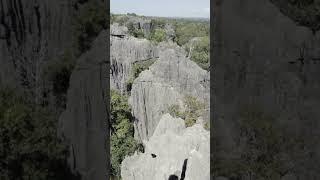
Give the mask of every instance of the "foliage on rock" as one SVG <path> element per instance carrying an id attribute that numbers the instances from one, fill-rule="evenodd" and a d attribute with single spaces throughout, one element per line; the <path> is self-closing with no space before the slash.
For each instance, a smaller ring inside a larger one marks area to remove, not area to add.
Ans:
<path id="1" fill-rule="evenodd" d="M 128 31 L 130 35 L 135 37 L 138 38 L 144 38 L 144 34 L 143 30 L 135 27 L 133 22 L 129 22 L 127 25 Z"/>
<path id="2" fill-rule="evenodd" d="M 199 39 L 189 43 L 185 46 L 186 51 L 190 53 L 189 55 L 190 55 L 191 60 L 192 60 L 197 63 L 200 67 L 206 70 L 209 70 L 210 62 L 209 54 L 210 52 L 210 40 L 209 36 L 204 36 L 206 37 L 199 37 Z"/>
<path id="3" fill-rule="evenodd" d="M 75 46 L 78 50 L 77 54 L 79 54 L 86 51 L 90 48 L 93 41 L 101 31 L 102 30 L 107 28 L 108 23 L 108 14 L 105 10 L 104 6 L 96 1 L 89 1 L 81 5 L 77 13 L 74 18 L 74 24 Z"/>
<path id="4" fill-rule="evenodd" d="M 176 38 L 176 42 L 181 46 L 184 45 L 189 42 L 192 38 L 197 37 L 202 37 L 209 36 L 210 32 L 210 27 L 209 23 L 205 22 L 201 22 L 185 21 L 182 20 L 178 21 L 178 19 L 175 23 Z"/>
<path id="5" fill-rule="evenodd" d="M 131 90 L 134 79 L 136 79 L 142 71 L 146 70 L 157 60 L 155 59 L 150 59 L 148 60 L 140 61 L 139 63 L 139 61 L 134 63 L 132 69 L 132 73 L 130 77 L 126 83 L 127 89 L 128 92 L 132 91 Z"/>
<path id="6" fill-rule="evenodd" d="M 199 101 L 196 97 L 190 96 L 186 96 L 184 100 L 185 108 L 186 109 L 182 110 L 179 105 L 174 104 L 170 106 L 169 106 L 167 110 L 170 115 L 174 117 L 179 117 L 185 120 L 185 123 L 186 127 L 189 127 L 194 125 L 199 117 L 201 116 L 203 112 L 205 107 L 204 104 Z"/>
<path id="7" fill-rule="evenodd" d="M 120 94 L 119 92 L 112 90 L 111 93 L 111 121 L 112 125 L 111 144 L 111 172 L 113 176 L 120 176 L 121 163 L 126 156 L 131 155 L 137 150 L 141 148 L 134 138 L 133 118 L 131 114 L 131 110 L 128 104 L 128 98 Z"/>
<path id="8" fill-rule="evenodd" d="M 314 0 L 270 0 L 271 2 L 277 6 L 280 10 L 280 11 L 286 15 L 298 24 L 309 28 L 314 32 L 318 31 L 320 28 L 320 22 L 319 18 L 320 14 L 320 1 Z"/>
<path id="9" fill-rule="evenodd" d="M 149 40 L 150 40 L 156 43 L 159 43 L 166 40 L 166 34 L 165 30 L 161 29 L 155 29 L 151 34 L 149 38 Z"/>

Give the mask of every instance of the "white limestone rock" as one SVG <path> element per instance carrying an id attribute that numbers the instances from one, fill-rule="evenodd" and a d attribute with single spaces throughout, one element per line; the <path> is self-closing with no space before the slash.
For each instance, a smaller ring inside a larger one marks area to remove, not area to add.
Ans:
<path id="1" fill-rule="evenodd" d="M 111 26 L 111 32 L 115 35 L 124 35 L 122 36 L 112 36 L 111 34 L 110 41 L 110 58 L 111 62 L 110 71 L 110 84 L 112 89 L 118 90 L 122 93 L 125 93 L 127 90 L 126 85 L 129 79 L 132 75 L 132 66 L 134 62 L 157 58 L 158 54 L 157 49 L 151 42 L 145 39 L 141 39 L 135 38 L 126 34 L 127 28 L 116 24 Z"/>
<path id="2" fill-rule="evenodd" d="M 184 97 L 188 95 L 194 96 L 209 107 L 209 86 L 210 82 L 209 73 L 201 68 L 194 62 L 186 58 L 184 53 L 181 48 L 177 47 L 172 44 L 159 44 L 159 59 L 147 70 L 141 73 L 138 78 L 136 78 L 132 86 L 131 95 L 129 99 L 129 103 L 132 107 L 132 112 L 136 120 L 135 123 L 135 138 L 142 141 L 151 137 L 161 117 L 167 110 L 170 105 L 176 104 L 183 108 L 184 106 Z M 202 117 L 207 121 L 209 120 L 209 109 L 206 110 Z"/>
<path id="3" fill-rule="evenodd" d="M 167 179 L 170 175 L 175 174 L 180 177 L 185 159 L 187 159 L 185 175 L 185 180 L 198 180 L 196 179 L 206 180 L 210 180 L 210 136 L 209 131 L 206 131 L 201 125 L 197 124 L 189 128 L 185 128 L 183 119 L 177 118 L 173 118 L 168 114 L 162 115 L 162 117 L 156 129 L 154 134 L 149 141 L 145 141 L 145 153 L 136 153 L 132 156 L 126 157 L 122 163 L 121 170 L 121 175 L 123 180 L 132 180 L 136 179 L 143 180 L 160 180 Z M 157 155 L 153 158 L 151 154 Z"/>

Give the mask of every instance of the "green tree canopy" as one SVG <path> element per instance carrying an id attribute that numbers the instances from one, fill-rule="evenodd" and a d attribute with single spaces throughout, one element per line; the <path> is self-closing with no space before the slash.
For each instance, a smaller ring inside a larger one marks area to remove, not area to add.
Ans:
<path id="1" fill-rule="evenodd" d="M 166 40 L 166 34 L 165 30 L 161 29 L 155 29 L 151 34 L 149 38 L 151 41 L 158 43 Z"/>
<path id="2" fill-rule="evenodd" d="M 60 141 L 57 137 L 57 119 L 55 115 L 47 109 L 26 102 L 23 97 L 14 92 L 12 89 L 6 88 L 0 90 L 0 179 L 8 180 L 13 179 L 20 179 L 25 180 L 34 179 L 45 180 L 76 179 L 70 172 L 66 161 L 68 156 L 67 150 L 67 146 Z"/>
<path id="3" fill-rule="evenodd" d="M 111 172 L 113 176 L 120 177 L 121 163 L 125 157 L 133 154 L 137 149 L 138 151 L 139 146 L 134 137 L 133 116 L 132 118 L 130 106 L 128 104 L 128 98 L 125 96 L 114 90 L 111 90 L 111 120 L 112 124 L 111 145 Z"/>

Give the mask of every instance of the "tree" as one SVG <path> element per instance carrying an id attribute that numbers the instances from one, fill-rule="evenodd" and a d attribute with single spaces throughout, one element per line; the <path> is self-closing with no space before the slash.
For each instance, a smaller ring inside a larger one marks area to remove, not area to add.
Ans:
<path id="1" fill-rule="evenodd" d="M 127 25 L 128 31 L 130 35 L 135 37 L 138 38 L 144 38 L 144 33 L 142 29 L 138 29 L 135 27 L 133 22 L 129 22 Z"/>
<path id="2" fill-rule="evenodd" d="M 285 127 L 278 123 L 273 115 L 266 113 L 258 107 L 249 106 L 243 108 L 240 112 L 240 119 L 239 123 L 240 129 L 240 135 L 239 140 L 242 144 L 239 144 L 240 150 L 240 158 L 237 163 L 246 164 L 246 166 L 239 170 L 238 174 L 247 174 L 252 178 L 280 179 L 280 177 L 290 171 L 294 171 L 290 161 L 297 147 L 303 146 L 303 142 L 301 138 L 287 132 Z"/>
<path id="3" fill-rule="evenodd" d="M 116 176 L 116 177 L 120 176 L 121 164 L 125 157 L 126 156 L 131 155 L 137 150 L 141 148 L 134 138 L 133 118 L 131 114 L 131 110 L 128 104 L 128 97 L 121 95 L 118 91 L 111 90 L 111 116 L 112 128 L 113 130 L 111 136 L 111 171 L 112 175 Z"/>
<path id="4" fill-rule="evenodd" d="M 92 42 L 103 29 L 107 29 L 108 25 L 108 15 L 103 5 L 96 1 L 88 1 L 81 6 L 77 14 L 75 15 L 74 20 L 74 24 L 73 24 L 75 39 L 74 45 L 78 51 L 76 54 L 79 55 L 84 52 L 91 48 L 91 44 Z"/>
<path id="5" fill-rule="evenodd" d="M 176 40 L 176 41 L 180 46 L 184 45 L 189 42 L 192 38 L 197 37 L 202 37 L 209 36 L 210 31 L 209 24 L 210 23 L 204 22 L 185 21 L 182 20 L 181 21 L 177 21 L 175 24 Z"/>
<path id="6" fill-rule="evenodd" d="M 69 179 L 76 179 L 77 177 L 72 174 L 69 169 L 67 163 L 68 152 L 67 147 L 61 140 L 57 138 L 57 118 L 52 112 L 45 108 L 26 102 L 23 97 L 9 88 L 0 89 L 0 179 L 8 180 L 13 179 L 20 179 L 24 180 L 33 179 L 48 179 L 52 180 Z"/>
<path id="7" fill-rule="evenodd" d="M 203 37 L 201 37 L 194 41 L 189 43 L 186 47 L 186 51 L 190 51 L 191 55 L 190 59 L 195 62 L 202 68 L 208 71 L 210 63 L 209 54 L 210 50 L 209 37 L 207 36 Z"/>

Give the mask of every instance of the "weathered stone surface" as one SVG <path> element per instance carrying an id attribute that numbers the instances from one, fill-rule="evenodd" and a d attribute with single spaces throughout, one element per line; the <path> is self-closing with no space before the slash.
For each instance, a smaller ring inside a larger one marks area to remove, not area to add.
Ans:
<path id="1" fill-rule="evenodd" d="M 122 162 L 121 173 L 123 180 L 132 180 L 136 179 L 143 180 L 147 180 L 151 179 L 158 180 L 168 179 L 169 176 L 175 174 L 180 177 L 183 170 L 183 166 L 186 159 L 185 180 L 193 180 L 197 179 L 206 180 L 210 180 L 210 163 L 209 159 L 210 153 L 210 132 L 203 129 L 202 125 L 198 124 L 188 128 L 185 128 L 183 119 L 177 118 L 173 118 L 168 114 L 162 115 L 162 117 L 156 129 L 154 134 L 149 141 L 145 141 L 145 153 L 137 153 L 132 156 L 126 157 L 124 161 Z"/>
<path id="2" fill-rule="evenodd" d="M 157 58 L 158 54 L 157 48 L 149 41 L 145 39 L 140 39 L 132 37 L 127 35 L 127 28 L 115 24 L 111 26 L 111 34 L 125 35 L 123 37 L 111 36 L 110 39 L 110 49 L 111 55 L 110 53 L 111 66 L 110 70 L 111 76 L 110 78 L 111 88 L 116 89 L 123 93 L 127 92 L 126 86 L 127 82 L 132 74 L 132 66 L 134 62 L 147 60 L 150 59 Z"/>
<path id="3" fill-rule="evenodd" d="M 180 105 L 183 109 L 183 101 L 185 96 L 190 95 L 197 98 L 209 107 L 209 85 L 210 81 L 208 72 L 200 68 L 197 64 L 190 60 L 185 58 L 185 53 L 179 47 L 175 46 L 171 48 L 172 44 L 160 44 L 159 49 L 159 59 L 147 70 L 142 72 L 133 84 L 129 101 L 132 107 L 132 112 L 135 118 L 135 138 L 139 140 L 143 140 L 151 137 L 160 119 L 161 115 L 165 113 L 170 105 L 175 104 Z M 208 109 L 207 112 L 203 115 L 205 120 L 209 119 Z"/>
<path id="4" fill-rule="evenodd" d="M 20 90 L 26 92 L 38 102 L 41 97 L 41 89 L 45 83 L 41 75 L 44 66 L 52 59 L 63 52 L 63 50 L 71 45 L 70 30 L 72 7 L 69 1 L 65 0 L 49 1 L 34 1 L 8 0 L 1 0 L 0 5 L 0 84 L 16 87 Z"/>
<path id="5" fill-rule="evenodd" d="M 60 56 L 71 47 L 73 41 L 72 37 L 72 18 L 76 10 L 73 6 L 77 4 L 76 0 L 57 0 L 53 1 L 47 0 L 42 1 L 0 0 L 0 85 L 6 85 L 17 87 L 17 90 L 25 92 L 26 96 L 31 102 L 41 103 L 41 99 L 48 98 L 49 94 L 44 95 L 44 90 L 49 85 L 43 74 L 44 69 L 51 61 Z M 60 122 L 61 126 L 60 133 L 70 142 L 71 150 L 70 164 L 74 172 L 78 171 L 83 177 L 83 179 L 105 179 L 107 172 L 106 164 L 107 160 L 105 138 L 107 134 L 106 129 L 106 117 L 107 119 L 105 100 L 102 94 L 106 93 L 105 83 L 108 76 L 106 75 L 107 69 L 105 63 L 107 56 L 107 38 L 106 31 L 97 40 L 92 50 L 80 58 L 76 68 L 72 75 L 70 82 L 71 86 L 68 95 L 68 102 L 67 109 L 61 116 Z M 55 110 L 59 108 L 53 106 L 52 109 Z"/>
<path id="6" fill-rule="evenodd" d="M 107 166 L 107 153 L 106 138 L 108 134 L 108 129 L 105 94 L 107 91 L 108 70 L 106 64 L 108 60 L 106 43 L 109 36 L 107 32 L 103 30 L 93 44 L 92 49 L 87 52 L 80 57 L 70 79 L 70 85 L 67 98 L 67 107 L 60 117 L 60 135 L 65 137 L 70 146 L 70 156 L 69 163 L 73 171 L 80 174 L 82 176 L 82 180 L 107 179 L 107 175 L 108 171 Z"/>
<path id="7" fill-rule="evenodd" d="M 297 26 L 295 22 L 281 13 L 269 0 L 247 0 L 241 1 L 223 0 L 216 3 L 215 13 L 216 23 L 214 36 L 215 42 L 213 58 L 214 75 L 215 79 L 214 98 L 215 109 L 214 113 L 215 127 L 214 131 L 216 135 L 215 139 L 220 142 L 219 152 L 214 152 L 220 159 L 225 160 L 232 158 L 240 151 L 236 150 L 239 145 L 239 113 L 244 106 L 257 107 L 267 114 L 275 117 L 276 121 L 286 125 L 284 131 L 291 131 L 303 138 L 308 150 L 314 153 L 313 158 L 305 156 L 299 159 L 291 159 L 296 171 L 312 175 L 316 178 L 319 171 L 319 161 L 314 159 L 319 156 L 318 145 L 314 138 L 319 136 L 319 121 L 320 111 L 316 108 L 320 106 L 319 92 L 320 82 L 319 78 L 320 72 L 319 64 L 320 50 L 319 32 L 313 33 L 309 28 Z"/>

